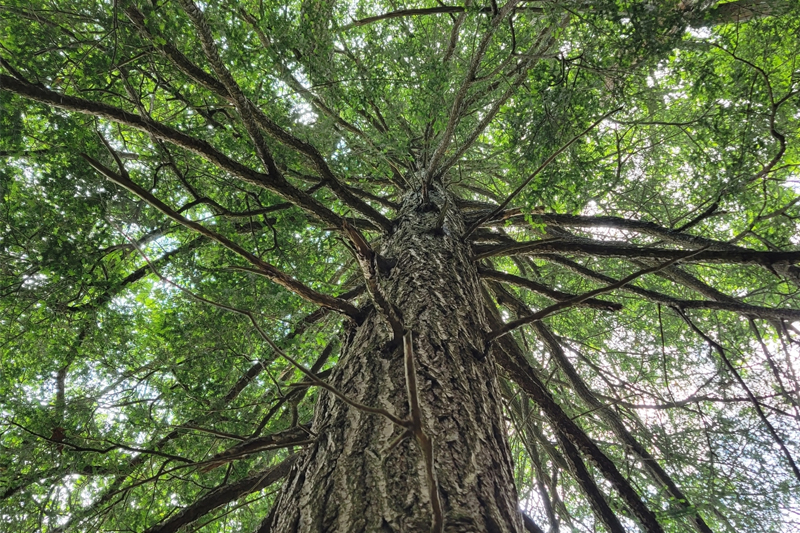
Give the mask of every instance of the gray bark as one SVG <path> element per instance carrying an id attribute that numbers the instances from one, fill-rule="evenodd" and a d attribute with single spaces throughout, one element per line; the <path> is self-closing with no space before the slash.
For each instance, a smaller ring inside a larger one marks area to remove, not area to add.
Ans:
<path id="1" fill-rule="evenodd" d="M 446 203 L 442 192 L 431 190 L 427 204 L 419 194 L 408 193 L 393 233 L 383 237 L 382 253 L 390 262 L 397 261 L 388 275 L 383 274 L 378 282 L 384 298 L 399 310 L 405 328 L 412 331 L 424 430 L 434 441 L 434 465 L 443 509 L 444 532 L 524 532 L 512 475 L 512 465 L 501 408 L 501 396 L 492 362 L 484 357 L 484 336 L 488 329 L 482 306 L 478 275 L 467 245 L 461 241 L 464 224 L 452 198 Z M 295 532 L 423 532 L 431 529 L 432 511 L 423 456 L 415 439 L 406 439 L 391 451 L 386 449 L 404 431 L 384 418 L 349 407 L 331 394 L 321 391 L 311 430 L 319 436 L 296 463 L 277 500 L 268 530 L 274 533 Z M 355 402 L 390 411 L 401 418 L 409 415 L 402 351 L 382 316 L 374 311 L 355 330 L 329 383 Z"/>

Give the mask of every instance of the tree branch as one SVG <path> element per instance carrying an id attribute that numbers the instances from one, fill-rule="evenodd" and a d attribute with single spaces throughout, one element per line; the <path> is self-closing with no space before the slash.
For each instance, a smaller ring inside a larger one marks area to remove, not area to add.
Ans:
<path id="1" fill-rule="evenodd" d="M 572 388 L 583 401 L 606 422 L 620 441 L 637 455 L 651 478 L 669 494 L 671 503 L 680 509 L 682 513 L 687 513 L 690 521 L 696 530 L 701 533 L 712 533 L 712 531 L 669 475 L 643 445 L 630 433 L 617 413 L 601 402 L 597 398 L 583 380 L 565 354 L 563 349 L 553 333 L 541 322 L 537 322 L 533 326 L 535 332 L 545 345 L 558 366 L 567 378 Z"/>
<path id="2" fill-rule="evenodd" d="M 364 277 L 367 290 L 381 316 L 388 325 L 392 334 L 393 342 L 399 343 L 403 335 L 404 329 L 399 312 L 386 298 L 379 284 L 380 262 L 382 258 L 374 252 L 358 230 L 345 221 L 343 230 L 353 244 L 353 250 Z"/>
<path id="3" fill-rule="evenodd" d="M 688 300 L 678 299 L 658 292 L 627 284 L 621 289 L 645 298 L 653 303 L 684 309 L 705 309 L 727 311 L 768 320 L 780 319 L 796 320 L 800 319 L 800 310 L 791 308 L 781 308 L 757 306 L 735 301 L 731 297 L 730 301 Z M 552 255 L 544 255 L 543 259 L 562 265 L 586 278 L 611 284 L 618 282 L 615 278 L 602 274 L 563 257 Z"/>
<path id="4" fill-rule="evenodd" d="M 247 439 L 216 455 L 205 461 L 203 466 L 198 470 L 201 472 L 208 472 L 232 461 L 265 451 L 305 444 L 313 442 L 313 436 L 307 426 L 296 426 L 286 430 L 268 435 Z"/>
<path id="5" fill-rule="evenodd" d="M 144 533 L 174 533 L 182 527 L 195 521 L 213 510 L 247 495 L 265 488 L 286 476 L 298 459 L 299 454 L 293 454 L 288 457 L 278 464 L 268 469 L 250 475 L 236 482 L 224 485 L 208 493 L 164 522 L 148 528 Z"/>
<path id="6" fill-rule="evenodd" d="M 768 266 L 784 263 L 790 264 L 800 262 L 800 251 L 786 251 L 776 252 L 743 250 L 741 251 L 717 250 L 707 249 L 688 258 L 680 258 L 686 251 L 680 250 L 630 245 L 621 243 L 609 243 L 565 237 L 504 245 L 482 245 L 474 246 L 475 260 L 514 255 L 530 255 L 539 256 L 557 253 L 567 253 L 575 255 L 603 257 L 616 257 L 630 259 L 676 259 L 694 262 L 736 264 L 748 264 Z"/>
<path id="7" fill-rule="evenodd" d="M 269 190 L 297 205 L 312 216 L 336 227 L 341 227 L 341 218 L 312 197 L 296 188 L 280 175 L 267 175 L 256 171 L 232 159 L 215 149 L 206 141 L 195 138 L 149 118 L 141 116 L 107 104 L 87 100 L 63 94 L 18 80 L 8 75 L 0 74 L 0 89 L 39 102 L 58 108 L 106 119 L 139 130 L 176 145 L 200 156 L 221 169 L 252 185 Z"/>
<path id="8" fill-rule="evenodd" d="M 203 14 L 191 0 L 181 0 L 182 6 L 193 22 L 201 41 L 205 54 L 233 103 L 236 107 L 260 158 L 268 170 L 269 175 L 279 175 L 280 173 L 259 131 L 258 124 L 283 143 L 296 149 L 310 158 L 320 172 L 326 185 L 349 206 L 355 209 L 377 224 L 386 232 L 391 232 L 391 222 L 373 208 L 356 196 L 334 176 L 327 163 L 317 149 L 309 143 L 300 140 L 288 133 L 271 120 L 246 97 L 220 58 L 209 27 Z"/>
<path id="9" fill-rule="evenodd" d="M 560 407 L 527 361 L 512 337 L 506 336 L 501 338 L 492 351 L 497 362 L 514 382 L 539 406 L 554 429 L 559 442 L 567 458 L 570 469 L 588 498 L 594 512 L 598 518 L 612 533 L 625 532 L 615 513 L 611 510 L 585 466 L 578 452 L 579 451 L 598 469 L 620 495 L 626 504 L 648 533 L 662 533 L 663 530 L 652 513 L 642 501 L 628 480 L 624 478 L 615 465 L 597 446 L 592 440 Z M 486 307 L 490 327 L 496 329 L 503 326 L 495 311 L 487 302 Z"/>
<path id="10" fill-rule="evenodd" d="M 481 278 L 502 282 L 522 287 L 542 295 L 554 301 L 566 301 L 575 298 L 576 295 L 555 290 L 526 278 L 487 268 L 479 268 L 478 273 Z M 623 305 L 618 303 L 590 298 L 574 305 L 610 311 L 617 311 L 622 309 Z"/>
<path id="11" fill-rule="evenodd" d="M 152 206 L 180 224 L 218 243 L 246 260 L 256 267 L 257 272 L 308 301 L 312 303 L 338 311 L 358 321 L 361 314 L 360 310 L 348 302 L 320 293 L 304 285 L 246 250 L 226 237 L 212 231 L 200 224 L 184 217 L 168 206 L 149 192 L 131 180 L 119 174 L 115 173 L 88 155 L 80 154 L 94 168 L 109 180 L 138 196 Z"/>
<path id="12" fill-rule="evenodd" d="M 527 324 L 539 321 L 548 316 L 562 310 L 576 305 L 590 298 L 622 287 L 641 276 L 661 270 L 683 259 L 702 252 L 703 250 L 687 253 L 682 257 L 676 258 L 659 265 L 638 271 L 620 280 L 608 285 L 559 302 L 530 315 L 515 320 L 506 324 L 498 330 L 493 331 L 487 335 L 487 341 L 489 342 L 512 331 L 517 328 Z"/>

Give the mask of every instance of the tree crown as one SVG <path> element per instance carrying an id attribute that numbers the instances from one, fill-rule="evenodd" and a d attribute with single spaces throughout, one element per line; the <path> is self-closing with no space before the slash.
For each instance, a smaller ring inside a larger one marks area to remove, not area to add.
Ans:
<path id="1" fill-rule="evenodd" d="M 392 267 L 380 246 L 408 213 L 428 212 L 444 228 L 448 210 L 458 210 L 486 291 L 486 302 L 501 321 L 487 336 L 487 355 L 512 338 L 555 402 L 624 474 L 666 531 L 684 531 L 698 512 L 714 531 L 798 528 L 800 384 L 797 375 L 800 269 L 798 152 L 800 15 L 795 2 L 565 2 L 510 1 L 504 5 L 333 1 L 172 3 L 6 2 L 0 6 L 0 189 L 2 196 L 0 494 L 3 520 L 13 529 L 170 531 L 186 524 L 203 532 L 253 529 L 267 513 L 290 456 L 310 439 L 296 431 L 310 420 L 317 394 L 305 374 L 274 349 L 278 347 L 323 381 L 336 366 L 343 336 L 377 306 L 362 252 L 372 253 L 376 270 Z M 548 415 L 509 366 L 499 362 L 521 505 L 537 523 L 592 531 L 596 518 L 584 489 L 573 478 Z M 645 446 L 691 503 L 680 502 L 620 431 Z M 609 481 L 597 483 L 620 516 L 630 515 Z M 229 451 L 253 438 L 268 439 L 248 453 Z"/>

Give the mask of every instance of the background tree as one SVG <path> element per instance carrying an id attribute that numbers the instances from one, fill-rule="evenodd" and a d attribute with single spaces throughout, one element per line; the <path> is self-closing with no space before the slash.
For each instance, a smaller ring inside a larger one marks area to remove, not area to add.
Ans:
<path id="1" fill-rule="evenodd" d="M 356 2 L 21 2 L 3 0 L 0 63 L 2 223 L 0 517 L 7 531 L 568 531 L 791 531 L 800 527 L 798 324 L 800 320 L 798 121 L 800 11 L 796 2 L 542 2 L 511 0 L 507 4 Z"/>

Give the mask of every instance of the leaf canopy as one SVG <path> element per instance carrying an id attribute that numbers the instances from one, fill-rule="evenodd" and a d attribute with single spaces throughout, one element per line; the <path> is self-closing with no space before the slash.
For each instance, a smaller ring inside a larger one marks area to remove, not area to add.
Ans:
<path id="1" fill-rule="evenodd" d="M 789 531 L 799 528 L 800 386 L 799 218 L 800 214 L 800 12 L 797 2 L 511 2 L 505 5 L 326 1 L 223 1 L 198 4 L 204 27 L 177 3 L 1 1 L 0 8 L 0 222 L 3 236 L 0 248 L 0 517 L 9 531 L 149 531 L 207 496 L 284 460 L 292 450 L 276 448 L 203 471 L 211 458 L 248 438 L 275 434 L 309 421 L 317 394 L 299 371 L 269 348 L 248 318 L 217 305 L 249 311 L 267 336 L 315 373 L 335 368 L 347 323 L 369 305 L 342 221 L 359 228 L 377 250 L 409 191 L 441 178 L 467 219 L 477 224 L 470 236 L 488 287 L 505 323 L 664 262 L 655 249 L 683 260 L 544 319 L 544 324 L 599 405 L 581 395 L 540 330 L 529 324 L 511 333 L 558 403 L 618 466 L 668 531 L 686 531 L 695 512 L 715 531 Z M 565 468 L 554 430 L 516 382 L 505 382 L 508 428 L 522 508 L 540 525 L 583 531 L 599 528 L 584 494 Z M 186 531 L 252 531 L 266 515 L 279 485 L 270 485 L 207 509 Z M 692 503 L 679 502 L 649 476 L 640 459 L 615 433 L 613 418 L 650 451 Z M 599 484 L 616 511 L 624 506 L 598 473 Z M 518 242 L 535 242 L 524 254 L 502 248 Z M 225 240 L 200 235 L 194 223 Z"/>

